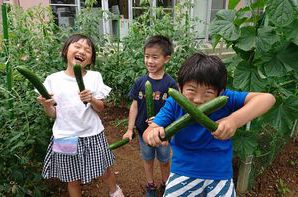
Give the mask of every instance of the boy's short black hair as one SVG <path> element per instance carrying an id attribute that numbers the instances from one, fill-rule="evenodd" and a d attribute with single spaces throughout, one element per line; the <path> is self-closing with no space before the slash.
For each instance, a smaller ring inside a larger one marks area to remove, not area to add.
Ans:
<path id="1" fill-rule="evenodd" d="M 199 84 L 211 86 L 218 90 L 218 94 L 219 93 L 226 88 L 227 80 L 227 72 L 226 68 L 224 64 L 219 57 L 212 55 L 206 55 L 202 53 L 195 53 L 184 62 L 178 72 L 178 82 L 181 90 L 186 82 L 190 81 L 194 81 Z"/>
<path id="2" fill-rule="evenodd" d="M 95 65 L 96 57 L 96 51 L 95 46 L 92 40 L 88 37 L 84 35 L 80 34 L 74 34 L 67 38 L 62 49 L 61 53 L 61 57 L 62 57 L 64 62 L 67 63 L 67 54 L 69 46 L 69 45 L 82 39 L 87 41 L 87 44 L 91 47 L 92 51 L 91 64 Z"/>
<path id="3" fill-rule="evenodd" d="M 147 39 L 144 46 L 144 52 L 146 48 L 149 48 L 155 46 L 159 46 L 162 50 L 164 54 L 164 56 L 171 56 L 171 55 L 173 51 L 173 46 L 172 41 L 168 38 L 164 36 L 160 35 L 154 35 L 156 36 L 152 36 Z"/>

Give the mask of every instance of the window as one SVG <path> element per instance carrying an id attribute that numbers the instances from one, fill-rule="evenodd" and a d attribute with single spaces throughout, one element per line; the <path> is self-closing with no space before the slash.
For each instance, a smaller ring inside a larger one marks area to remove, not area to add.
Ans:
<path id="1" fill-rule="evenodd" d="M 50 0 L 50 4 L 52 8 L 53 12 L 53 13 L 55 16 L 56 23 L 60 26 L 63 27 L 73 26 L 74 24 L 74 18 L 81 8 L 81 6 L 84 6 L 84 0 Z"/>

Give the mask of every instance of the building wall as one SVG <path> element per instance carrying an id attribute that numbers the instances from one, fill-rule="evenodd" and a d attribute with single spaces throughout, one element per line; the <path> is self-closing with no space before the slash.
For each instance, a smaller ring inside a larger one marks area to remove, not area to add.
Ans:
<path id="1" fill-rule="evenodd" d="M 25 9 L 35 6 L 40 5 L 38 4 L 45 6 L 49 5 L 50 0 L 7 0 L 9 1 L 5 1 L 10 3 L 13 4 L 18 5 L 24 8 Z M 1 5 L 2 3 L 2 1 L 4 0 L 0 0 Z"/>

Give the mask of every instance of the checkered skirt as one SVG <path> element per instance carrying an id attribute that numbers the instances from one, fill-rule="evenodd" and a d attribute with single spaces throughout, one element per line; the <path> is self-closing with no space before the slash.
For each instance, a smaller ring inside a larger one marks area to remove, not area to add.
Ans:
<path id="1" fill-rule="evenodd" d="M 114 163 L 115 157 L 111 150 L 108 147 L 107 139 L 102 131 L 101 133 L 94 136 L 79 138 L 78 143 L 78 154 L 74 155 L 70 155 L 52 152 L 53 140 L 53 136 L 51 139 L 44 162 L 44 168 L 43 166 L 42 176 L 46 179 L 53 178 L 57 178 L 64 182 L 68 182 L 80 180 L 82 184 L 91 182 L 91 180 L 97 177 L 102 176 L 106 169 Z"/>

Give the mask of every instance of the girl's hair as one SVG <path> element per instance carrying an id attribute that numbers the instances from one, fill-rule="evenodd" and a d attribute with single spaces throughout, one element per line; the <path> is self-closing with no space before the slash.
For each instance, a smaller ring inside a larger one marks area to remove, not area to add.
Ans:
<path id="1" fill-rule="evenodd" d="M 227 72 L 226 68 L 224 64 L 219 57 L 211 55 L 206 55 L 202 53 L 195 53 L 184 62 L 178 72 L 178 81 L 181 91 L 185 83 L 189 81 L 194 81 L 202 85 L 212 86 L 213 88 L 217 89 L 219 93 L 226 88 L 227 80 Z"/>
<path id="2" fill-rule="evenodd" d="M 164 56 L 170 56 L 172 54 L 173 50 L 173 45 L 170 39 L 164 36 L 160 35 L 154 35 L 156 36 L 152 36 L 147 39 L 144 46 L 144 51 L 148 48 L 155 46 L 159 46 L 162 50 Z"/>
<path id="3" fill-rule="evenodd" d="M 62 57 L 64 62 L 67 63 L 67 55 L 68 49 L 70 44 L 74 43 L 82 39 L 87 41 L 87 44 L 91 47 L 92 51 L 91 64 L 95 65 L 96 55 L 96 51 L 95 46 L 92 40 L 88 37 L 84 35 L 80 34 L 73 34 L 66 40 L 62 49 L 61 56 Z"/>

